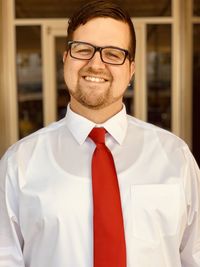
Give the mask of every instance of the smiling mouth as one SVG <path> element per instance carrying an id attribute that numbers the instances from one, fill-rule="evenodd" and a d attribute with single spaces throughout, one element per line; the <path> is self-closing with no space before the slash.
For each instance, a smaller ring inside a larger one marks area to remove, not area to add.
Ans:
<path id="1" fill-rule="evenodd" d="M 101 77 L 89 76 L 83 76 L 83 77 L 86 81 L 98 83 L 103 83 L 109 81 Z"/>

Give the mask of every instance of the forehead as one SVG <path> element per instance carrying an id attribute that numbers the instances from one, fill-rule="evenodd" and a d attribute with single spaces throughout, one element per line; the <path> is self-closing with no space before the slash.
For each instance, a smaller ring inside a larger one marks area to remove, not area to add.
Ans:
<path id="1" fill-rule="evenodd" d="M 73 40 L 79 41 L 83 41 L 91 43 L 95 45 L 102 46 L 108 46 L 110 45 L 120 47 L 126 49 L 128 49 L 130 41 L 130 34 L 129 27 L 127 23 L 110 18 L 94 18 L 86 23 L 86 24 L 80 26 L 74 31 L 73 36 Z"/>

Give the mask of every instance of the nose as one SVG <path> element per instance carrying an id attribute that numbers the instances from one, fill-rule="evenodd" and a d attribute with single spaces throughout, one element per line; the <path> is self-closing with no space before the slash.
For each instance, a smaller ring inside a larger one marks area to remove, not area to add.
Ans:
<path id="1" fill-rule="evenodd" d="M 101 68 L 105 68 L 105 64 L 101 59 L 100 51 L 96 51 L 93 57 L 91 57 L 93 58 L 89 60 L 88 65 L 92 66 L 94 68 L 99 68 L 97 69 Z"/>

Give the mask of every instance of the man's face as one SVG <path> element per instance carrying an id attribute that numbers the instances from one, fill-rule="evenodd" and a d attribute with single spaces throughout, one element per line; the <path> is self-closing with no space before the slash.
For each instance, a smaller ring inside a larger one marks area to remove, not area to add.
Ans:
<path id="1" fill-rule="evenodd" d="M 71 98 L 71 103 L 78 103 L 90 109 L 101 109 L 111 105 L 121 105 L 122 101 L 123 95 L 132 76 L 134 71 L 134 63 L 126 59 L 123 65 L 112 65 L 102 62 L 99 52 L 96 52 L 93 58 L 89 60 L 81 60 L 72 58 L 69 53 L 64 53 L 64 76 Z M 107 46 L 113 46 L 128 50 L 130 42 L 130 34 L 128 24 L 109 18 L 96 18 L 89 21 L 84 25 L 79 26 L 75 31 L 73 35 L 73 40 L 86 42 L 100 47 Z"/>

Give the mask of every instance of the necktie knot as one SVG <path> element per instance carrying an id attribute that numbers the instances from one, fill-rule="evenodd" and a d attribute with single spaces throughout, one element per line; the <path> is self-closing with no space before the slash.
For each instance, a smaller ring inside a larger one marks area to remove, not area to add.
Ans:
<path id="1" fill-rule="evenodd" d="M 101 144 L 105 144 L 105 136 L 106 130 L 103 128 L 99 128 L 95 127 L 97 128 L 93 128 L 89 135 L 89 136 L 96 145 Z"/>

